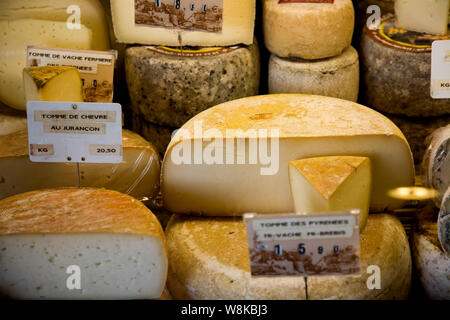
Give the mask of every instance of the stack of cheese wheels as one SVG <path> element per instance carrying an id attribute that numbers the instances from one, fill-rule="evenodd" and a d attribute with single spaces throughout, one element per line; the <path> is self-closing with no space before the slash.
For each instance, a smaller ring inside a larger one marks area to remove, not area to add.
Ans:
<path id="1" fill-rule="evenodd" d="M 5 135 L 13 133 L 22 130 L 26 130 L 27 126 L 27 119 L 25 111 L 17 110 L 8 107 L 0 103 L 0 135 Z"/>
<path id="2" fill-rule="evenodd" d="M 419 163 L 425 154 L 424 143 L 425 139 L 433 130 L 450 123 L 450 99 L 435 99 L 431 97 L 431 51 L 433 41 L 450 39 L 447 31 L 448 15 L 448 1 L 415 1 L 396 1 L 395 14 L 390 13 L 381 17 L 381 23 L 378 29 L 371 30 L 365 25 L 361 38 L 361 49 L 362 77 L 364 85 L 361 89 L 365 104 L 387 114 L 404 132 L 414 152 L 415 163 Z"/>
<path id="3" fill-rule="evenodd" d="M 349 101 L 329 97 L 294 94 L 283 94 L 242 98 L 213 107 L 197 115 L 181 127 L 170 142 L 163 161 L 161 187 L 164 206 L 174 214 L 166 230 L 169 254 L 168 287 L 175 299 L 407 299 L 410 286 L 411 260 L 407 238 L 401 223 L 394 217 L 384 214 L 367 215 L 369 210 L 374 213 L 403 207 L 404 202 L 387 197 L 387 190 L 414 184 L 414 165 L 410 149 L 401 131 L 388 119 L 374 110 Z M 349 210 L 353 208 L 360 209 L 362 275 L 354 277 L 327 276 L 308 280 L 306 290 L 304 277 L 275 278 L 254 278 L 250 276 L 248 246 L 244 224 L 240 216 L 248 212 L 274 214 L 305 211 L 311 214 L 322 212 Z M 380 290 L 368 290 L 366 267 L 377 264 L 383 275 Z M 262 155 L 251 160 L 252 149 L 257 145 L 260 150 L 271 150 L 271 157 Z M 188 217 L 187 215 L 202 215 L 208 217 Z"/>
<path id="4" fill-rule="evenodd" d="M 258 45 L 254 38 L 255 0 L 236 1 L 228 0 L 192 4 L 188 1 L 174 1 L 111 0 L 110 5 L 115 38 L 118 43 L 139 44 L 146 46 L 132 46 L 127 48 L 125 54 L 125 73 L 131 104 L 132 128 L 157 146 L 160 153 L 164 154 L 172 132 L 198 113 L 215 105 L 228 101 L 257 94 L 259 89 L 259 54 Z"/>
<path id="5" fill-rule="evenodd" d="M 272 0 L 264 0 L 263 13 L 263 21 L 265 45 L 272 54 L 269 63 L 269 93 L 302 93 L 329 96 L 352 101 L 357 101 L 359 88 L 359 60 L 357 51 L 350 45 L 353 35 L 355 15 L 352 0 L 336 0 L 332 3 L 309 3 Z"/>
<path id="6" fill-rule="evenodd" d="M 36 1 L 26 0 L 5 0 L 0 2 L 0 28 L 2 32 L 2 40 L 0 44 L 0 74 L 2 74 L 2 81 L 0 81 L 0 102 L 10 107 L 25 111 L 26 105 L 23 82 L 23 72 L 27 59 L 27 46 L 32 45 L 38 46 L 94 50 L 108 50 L 110 46 L 109 41 L 108 29 L 103 8 L 98 0 L 41 0 L 37 6 Z M 80 15 L 81 23 L 78 28 L 68 28 L 67 24 L 72 14 L 67 8 L 77 6 L 82 14 Z"/>
<path id="7" fill-rule="evenodd" d="M 163 230 L 156 217 L 139 201 L 130 196 L 112 190 L 89 188 L 61 188 L 28 192 L 0 200 L 0 294 L 9 298 L 24 299 L 153 299 L 168 296 L 163 293 L 166 281 L 168 260 Z"/>
<path id="8" fill-rule="evenodd" d="M 29 158 L 28 131 L 20 131 L 6 135 L 0 136 L 0 184 L 0 199 L 19 193 L 46 188 L 63 187 L 102 187 L 128 194 L 140 200 L 153 199 L 159 191 L 160 161 L 158 153 L 151 144 L 140 136 L 127 130 L 123 130 L 122 134 L 123 152 L 123 161 L 117 164 L 79 163 L 79 173 L 75 163 L 63 163 L 31 162 Z"/>

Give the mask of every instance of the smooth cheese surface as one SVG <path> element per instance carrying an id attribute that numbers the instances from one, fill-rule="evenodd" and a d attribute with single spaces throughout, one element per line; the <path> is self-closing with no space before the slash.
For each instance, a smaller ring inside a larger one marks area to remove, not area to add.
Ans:
<path id="1" fill-rule="evenodd" d="M 450 3 L 448 0 L 396 0 L 395 5 L 396 23 L 398 27 L 412 31 L 421 32 L 438 35 L 446 35 L 448 30 L 448 22 Z"/>
<path id="2" fill-rule="evenodd" d="M 353 47 L 349 47 L 341 54 L 335 57 L 313 61 L 281 58 L 272 54 L 269 61 L 269 93 L 301 93 L 327 96 L 339 98 L 356 102 L 358 97 L 359 87 L 359 64 L 358 53 Z"/>
<path id="3" fill-rule="evenodd" d="M 5 135 L 19 131 L 27 129 L 27 120 L 26 113 L 21 111 L 16 110 L 0 104 L 0 135 Z"/>
<path id="4" fill-rule="evenodd" d="M 371 180 L 372 182 L 370 159 L 365 157 L 335 156 L 333 157 L 325 157 L 309 158 L 289 162 L 289 178 L 292 196 L 294 200 L 295 212 L 302 213 L 320 213 L 334 211 L 346 211 L 358 208 L 361 212 L 359 219 L 360 230 L 364 229 L 368 215 L 370 202 Z"/>
<path id="5" fill-rule="evenodd" d="M 426 220 L 419 223 L 419 229 L 413 233 L 413 251 L 414 259 L 418 275 L 423 288 L 429 299 L 436 300 L 450 300 L 450 280 L 449 276 L 450 272 L 450 257 L 441 249 L 438 238 L 436 221 Z"/>
<path id="6" fill-rule="evenodd" d="M 426 145 L 428 145 L 426 152 L 423 159 L 424 183 L 427 187 L 435 189 L 439 191 L 439 196 L 435 200 L 436 207 L 439 207 L 450 184 L 450 159 L 449 155 L 450 151 L 450 125 L 437 129 L 427 138 Z"/>
<path id="7" fill-rule="evenodd" d="M 303 277 L 251 277 L 246 229 L 241 218 L 211 218 L 176 216 L 172 218 L 166 230 L 166 234 L 170 263 L 168 277 L 168 287 L 175 299 L 283 299 L 288 300 L 297 299 L 306 300 L 305 281 Z M 363 272 L 361 276 L 331 276 L 311 277 L 307 278 L 309 299 L 406 299 L 409 293 L 411 277 L 411 257 L 407 238 L 401 223 L 391 215 L 376 214 L 369 217 L 366 229 L 361 235 L 361 265 Z M 369 265 L 380 265 L 382 277 L 381 290 L 368 290 L 366 283 L 369 275 L 365 271 Z"/>
<path id="8" fill-rule="evenodd" d="M 0 20 L 34 19 L 64 22 L 75 22 L 76 20 L 71 18 L 77 13 L 72 6 L 77 6 L 80 10 L 80 23 L 92 31 L 93 42 L 91 50 L 98 50 L 102 51 L 110 49 L 109 34 L 107 23 L 104 10 L 98 0 L 2 0 L 0 3 Z M 67 12 L 69 8 L 72 9 Z"/>
<path id="9" fill-rule="evenodd" d="M 246 212 L 275 213 L 295 211 L 288 181 L 288 163 L 294 160 L 322 156 L 342 155 L 361 156 L 370 158 L 373 170 L 373 179 L 370 209 L 376 211 L 401 207 L 403 203 L 387 197 L 387 191 L 396 187 L 414 185 L 414 165 L 410 149 L 402 133 L 391 121 L 375 111 L 360 105 L 347 101 L 324 96 L 293 95 L 273 95 L 245 98 L 222 104 L 204 111 L 186 123 L 177 133 L 169 144 L 163 163 L 162 174 L 162 193 L 166 208 L 175 213 L 197 213 L 211 215 L 239 215 Z M 227 148 L 227 142 L 234 141 L 241 134 L 230 129 L 251 133 L 250 129 L 256 130 L 265 129 L 270 142 L 268 147 L 264 139 L 244 138 L 245 149 L 239 148 L 237 143 Z M 230 163 L 211 162 L 208 156 L 212 147 L 210 139 L 216 137 L 222 142 L 222 154 L 230 154 L 234 157 Z M 272 161 L 256 161 L 254 165 L 248 160 L 249 151 L 256 143 L 269 149 L 273 148 Z M 194 139 L 194 126 L 201 126 L 202 137 Z M 179 161 L 184 151 L 191 150 L 191 156 Z M 278 144 L 276 139 L 277 133 L 270 130 L 278 130 Z"/>
<path id="10" fill-rule="evenodd" d="M 111 0 L 111 10 L 115 36 L 118 42 L 146 44 L 151 45 L 186 46 L 228 46 L 238 44 L 249 44 L 253 43 L 253 37 L 255 14 L 255 0 L 223 0 L 223 16 L 222 31 L 217 33 L 211 32 L 195 31 L 175 29 L 169 29 L 135 24 L 135 0 Z"/>
<path id="11" fill-rule="evenodd" d="M 160 296 L 164 288 L 167 269 L 167 258 L 163 231 L 156 217 L 139 201 L 127 195 L 104 189 L 78 188 L 63 188 L 34 191 L 9 197 L 0 201 L 0 247 L 2 251 L 0 262 L 0 286 L 2 294 L 13 298 L 30 299 L 48 299 L 65 298 L 88 299 L 135 298 L 139 297 L 156 298 Z M 81 269 L 81 288 L 77 290 L 68 290 L 66 283 L 67 276 L 66 269 L 74 264 Z M 39 273 L 33 272 L 37 270 L 43 270 Z"/>
<path id="12" fill-rule="evenodd" d="M 23 84 L 23 69 L 26 65 L 27 57 L 27 46 L 31 45 L 80 49 L 93 49 L 94 45 L 94 41 L 92 31 L 83 25 L 78 29 L 68 30 L 65 22 L 57 22 L 44 20 L 30 19 L 22 19 L 18 20 L 0 20 L 0 30 L 2 30 L 2 40 L 0 43 L 0 72 L 2 75 L 0 82 L 0 101 L 6 105 L 21 110 L 26 110 L 25 94 Z"/>
<path id="13" fill-rule="evenodd" d="M 119 164 L 96 164 L 92 163 L 84 164 L 80 163 L 80 187 L 101 187 L 114 190 L 128 194 L 140 200 L 144 200 L 154 197 L 159 189 L 160 165 L 159 155 L 150 143 L 138 135 L 127 130 L 123 130 L 122 134 L 123 152 L 123 161 Z M 0 184 L 0 199 L 19 193 L 45 188 L 60 187 L 76 187 L 78 183 L 76 165 L 72 163 L 37 163 L 29 160 L 27 131 L 21 131 L 8 135 L 0 136 L 0 180 L 4 182 Z"/>
<path id="14" fill-rule="evenodd" d="M 318 59 L 332 57 L 339 55 L 350 45 L 353 33 L 355 20 L 355 14 L 352 2 L 351 0 L 335 0 L 333 4 L 313 3 L 278 3 L 279 0 L 264 0 L 263 9 L 263 23 L 265 44 L 268 50 L 280 57 L 296 57 L 304 59 Z"/>
<path id="15" fill-rule="evenodd" d="M 221 49 L 207 48 L 203 50 L 189 50 L 184 55 L 175 48 L 145 47 L 131 47 L 126 50 L 125 64 L 126 78 L 133 112 L 141 115 L 145 120 L 158 125 L 178 128 L 191 118 L 203 110 L 224 102 L 258 94 L 260 79 L 260 65 L 258 45 L 256 41 L 252 45 Z M 211 50 L 210 54 L 206 53 Z"/>
<path id="16" fill-rule="evenodd" d="M 26 101 L 62 101 L 83 102 L 82 85 L 82 81 L 79 73 L 77 69 L 73 67 L 57 66 L 47 66 L 43 67 L 37 67 L 25 68 L 23 72 L 25 95 Z"/>

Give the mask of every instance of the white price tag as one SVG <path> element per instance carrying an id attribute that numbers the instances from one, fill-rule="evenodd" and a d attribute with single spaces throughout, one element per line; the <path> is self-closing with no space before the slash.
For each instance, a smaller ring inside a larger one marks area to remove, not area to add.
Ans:
<path id="1" fill-rule="evenodd" d="M 120 163 L 122 159 L 122 131 L 121 108 L 120 104 L 112 103 L 47 102 L 37 101 L 29 101 L 27 107 L 28 129 L 30 160 L 34 162 L 68 162 L 91 163 Z"/>
<path id="2" fill-rule="evenodd" d="M 450 98 L 450 40 L 439 40 L 433 42 L 432 47 L 432 59 L 431 82 L 431 97 L 435 99 L 446 99 Z"/>
<path id="3" fill-rule="evenodd" d="M 306 276 L 329 275 L 343 275 L 358 274 L 360 270 L 359 210 L 353 210 L 349 212 L 316 214 L 311 215 L 297 214 L 269 215 L 248 213 L 244 215 L 244 220 L 247 230 L 251 271 L 252 276 Z"/>

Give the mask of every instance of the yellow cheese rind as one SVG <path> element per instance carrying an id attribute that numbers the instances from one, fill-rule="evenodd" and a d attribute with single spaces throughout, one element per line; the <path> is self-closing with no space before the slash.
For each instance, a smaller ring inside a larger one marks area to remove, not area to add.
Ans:
<path id="1" fill-rule="evenodd" d="M 13 133 L 19 131 L 27 129 L 27 120 L 26 113 L 22 111 L 16 110 L 3 105 L 0 102 L 0 135 L 5 135 Z"/>
<path id="2" fill-rule="evenodd" d="M 375 212 L 401 207 L 405 202 L 389 198 L 386 191 L 401 186 L 411 186 L 414 182 L 414 163 L 408 143 L 399 129 L 387 118 L 373 110 L 358 104 L 334 98 L 304 95 L 287 94 L 251 97 L 231 101 L 211 108 L 199 114 L 188 121 L 170 142 L 164 158 L 162 170 L 162 193 L 166 209 L 176 213 L 199 213 L 207 215 L 240 215 L 246 212 L 270 213 L 293 212 L 294 208 L 288 178 L 288 163 L 294 160 L 312 157 L 337 155 L 360 156 L 370 158 L 373 170 L 373 179 L 370 209 Z M 194 125 L 201 122 L 202 126 L 203 149 L 211 143 L 207 140 L 214 137 L 220 133 L 222 137 L 236 139 L 237 134 L 226 129 L 239 129 L 243 131 L 266 129 L 270 136 L 271 129 L 279 130 L 279 168 L 275 175 L 261 175 L 262 164 L 230 164 L 226 165 L 190 164 L 176 164 L 172 159 L 180 147 L 193 145 Z"/>
<path id="3" fill-rule="evenodd" d="M 92 31 L 81 24 L 80 29 L 68 30 L 65 22 L 57 22 L 44 20 L 30 19 L 21 19 L 19 20 L 0 20 L 0 29 L 4 37 L 0 43 L 0 74 L 2 74 L 2 81 L 0 81 L 0 101 L 6 105 L 21 110 L 26 110 L 26 105 L 25 94 L 23 84 L 23 70 L 26 65 L 27 57 L 27 46 L 31 45 L 91 50 L 94 46 L 94 41 Z"/>
<path id="4" fill-rule="evenodd" d="M 117 42 L 126 43 L 135 43 L 151 45 L 184 46 L 229 46 L 239 44 L 251 45 L 253 42 L 253 37 L 255 13 L 255 0 L 223 0 L 223 18 L 222 31 L 218 33 L 161 28 L 159 27 L 151 27 L 140 25 L 135 25 L 135 0 L 111 0 L 111 9 L 114 31 Z"/>
<path id="5" fill-rule="evenodd" d="M 137 134 L 127 130 L 122 130 L 123 162 L 118 164 L 79 163 L 80 187 L 100 187 L 118 191 L 132 196 L 140 200 L 147 200 L 152 198 L 158 193 L 160 177 L 160 161 L 158 153 L 151 144 Z M 75 163 L 41 163 L 29 161 L 28 136 L 27 130 L 14 133 L 0 137 L 0 182 L 0 199 L 19 193 L 40 189 L 58 187 L 77 187 L 77 171 Z"/>
<path id="6" fill-rule="evenodd" d="M 334 3 L 284 3 L 280 4 L 278 0 L 264 0 L 263 9 L 263 21 L 265 45 L 270 52 L 275 54 L 280 57 L 295 57 L 309 60 L 327 58 L 337 56 L 350 46 L 354 28 L 355 16 L 353 5 L 351 0 L 334 0 Z"/>
<path id="7" fill-rule="evenodd" d="M 355 209 L 359 209 L 361 213 L 359 222 L 360 230 L 364 229 L 368 216 L 370 200 L 371 178 L 371 172 L 370 159 L 363 157 L 339 156 L 332 156 L 328 157 L 324 157 L 308 158 L 289 162 L 289 179 L 296 212 L 303 213 L 320 213 L 334 211 L 345 211 Z"/>
<path id="8" fill-rule="evenodd" d="M 34 67 L 24 68 L 23 74 L 24 78 L 25 97 L 27 101 L 64 101 L 83 102 L 82 81 L 79 72 L 75 67 L 57 66 L 43 66 L 41 67 Z"/>
<path id="9" fill-rule="evenodd" d="M 110 49 L 109 34 L 105 13 L 103 8 L 98 0 L 2 0 L 0 3 L 0 20 L 7 20 L 30 19 L 64 22 L 77 22 L 72 17 L 74 12 L 67 12 L 70 6 L 78 6 L 80 9 L 80 23 L 92 31 L 93 42 L 91 50 L 98 50 L 102 51 Z"/>
<path id="10" fill-rule="evenodd" d="M 241 218 L 209 218 L 174 215 L 166 229 L 166 235 L 170 265 L 167 285 L 174 299 L 265 299 L 306 300 L 305 281 L 303 277 L 251 277 L 246 229 Z M 366 229 L 361 235 L 361 276 L 332 276 L 308 277 L 308 299 L 407 299 L 411 282 L 411 256 L 407 237 L 401 223 L 393 216 L 382 214 L 376 214 L 369 217 Z M 378 265 L 381 270 L 381 290 L 369 290 L 366 283 L 369 275 L 366 270 L 369 265 Z"/>

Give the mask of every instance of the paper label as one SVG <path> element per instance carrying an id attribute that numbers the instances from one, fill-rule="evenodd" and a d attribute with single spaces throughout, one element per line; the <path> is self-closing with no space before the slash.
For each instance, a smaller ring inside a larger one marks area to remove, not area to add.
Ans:
<path id="1" fill-rule="evenodd" d="M 334 0 L 279 0 L 278 4 L 287 3 L 334 3 Z"/>
<path id="2" fill-rule="evenodd" d="M 435 99 L 446 99 L 450 98 L 450 40 L 442 40 L 433 42 L 432 47 L 432 52 L 431 81 L 431 97 Z"/>
<path id="3" fill-rule="evenodd" d="M 222 47 L 205 47 L 200 49 L 186 48 L 175 48 L 163 46 L 147 46 L 147 49 L 156 52 L 167 55 L 174 56 L 191 57 L 195 57 L 214 56 L 233 51 L 234 50 L 240 48 L 240 46 Z"/>
<path id="4" fill-rule="evenodd" d="M 122 122 L 121 105 L 113 103 L 81 103 L 30 101 L 27 105 L 28 131 L 30 148 L 30 160 L 36 162 L 74 162 L 97 163 L 120 163 L 122 159 Z"/>
<path id="5" fill-rule="evenodd" d="M 445 36 L 439 36 L 411 31 L 397 27 L 395 23 L 395 16 L 392 14 L 388 14 L 382 17 L 380 27 L 379 29 L 370 30 L 366 25 L 365 30 L 370 37 L 388 47 L 404 51 L 419 53 L 422 52 L 431 52 L 432 43 L 437 40 L 446 40 L 450 39 L 449 35 Z"/>
<path id="6" fill-rule="evenodd" d="M 42 66 L 70 66 L 78 68 L 83 84 L 83 92 L 84 102 L 112 102 L 113 98 L 113 81 L 115 60 L 117 52 L 113 50 L 111 51 L 102 51 L 82 50 L 29 46 L 27 56 L 27 66 L 31 67 Z"/>
<path id="7" fill-rule="evenodd" d="M 137 25 L 162 28 L 195 31 L 200 31 L 214 33 L 219 33 L 222 31 L 223 17 L 223 0 L 135 0 L 135 24 Z"/>
<path id="8" fill-rule="evenodd" d="M 249 214 L 243 215 L 247 230 L 251 271 L 252 276 L 307 276 L 330 275 L 345 275 L 356 274 L 360 272 L 360 266 L 359 215 L 359 210 L 346 213 L 304 215 L 297 214 L 283 215 L 265 215 Z"/>

